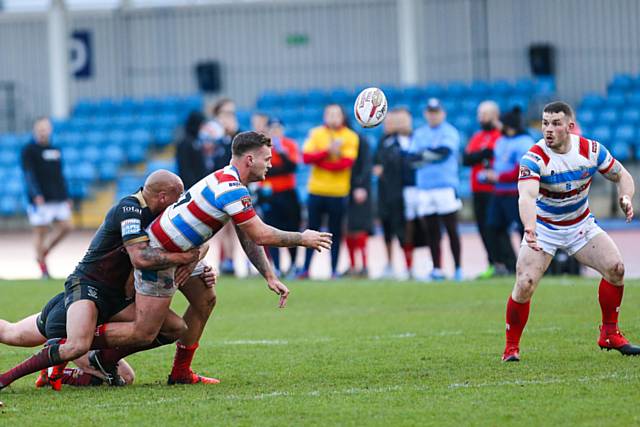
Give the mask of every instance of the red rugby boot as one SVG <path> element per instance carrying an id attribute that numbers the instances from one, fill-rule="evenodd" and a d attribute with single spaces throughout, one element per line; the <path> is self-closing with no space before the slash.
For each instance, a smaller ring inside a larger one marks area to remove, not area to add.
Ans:
<path id="1" fill-rule="evenodd" d="M 44 370 L 41 370 L 39 375 L 35 382 L 35 387 L 37 388 L 41 388 L 45 386 L 49 385 L 49 380 L 48 376 L 47 369 L 42 369 Z"/>
<path id="2" fill-rule="evenodd" d="M 515 346 L 507 346 L 504 351 L 503 355 L 502 356 L 502 361 L 505 362 L 519 362 L 520 360 L 519 352 L 519 348 Z"/>
<path id="3" fill-rule="evenodd" d="M 627 340 L 617 326 L 613 329 L 605 328 L 601 326 L 600 329 L 600 336 L 598 340 L 598 344 L 602 350 L 606 349 L 608 351 L 613 349 L 618 351 L 624 355 L 640 355 L 640 346 L 633 345 Z"/>
<path id="4" fill-rule="evenodd" d="M 190 369 L 183 374 L 175 375 L 172 373 L 168 378 L 168 385 L 183 384 L 196 384 L 200 383 L 205 384 L 219 384 L 220 380 L 215 378 L 211 378 L 199 375 L 195 373 Z"/>

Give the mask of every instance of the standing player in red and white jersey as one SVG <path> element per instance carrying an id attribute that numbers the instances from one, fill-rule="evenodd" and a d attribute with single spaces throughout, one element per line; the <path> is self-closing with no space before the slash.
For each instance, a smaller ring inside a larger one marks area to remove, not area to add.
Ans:
<path id="1" fill-rule="evenodd" d="M 614 349 L 626 355 L 640 355 L 640 347 L 630 344 L 618 328 L 618 315 L 624 290 L 624 265 L 620 252 L 612 240 L 597 224 L 588 207 L 587 193 L 593 176 L 598 171 L 607 179 L 616 183 L 620 207 L 629 223 L 633 216 L 632 198 L 634 193 L 634 183 L 630 174 L 618 161 L 613 158 L 602 144 L 570 133 L 575 126 L 573 109 L 565 102 L 553 102 L 544 107 L 542 121 L 543 139 L 536 143 L 522 159 L 520 164 L 519 191 L 519 210 L 525 233 L 517 262 L 515 285 L 507 304 L 506 315 L 506 345 L 502 358 L 505 362 L 520 361 L 519 348 L 520 338 L 528 318 L 531 298 L 542 276 L 547 269 L 557 249 L 563 249 L 581 263 L 594 269 L 602 275 L 598 293 L 602 314 L 602 322 L 598 344 L 603 349 Z"/>
<path id="2" fill-rule="evenodd" d="M 288 247 L 301 246 L 318 250 L 331 248 L 332 237 L 330 233 L 307 230 L 301 233 L 283 231 L 265 224 L 255 213 L 246 184 L 263 180 L 271 166 L 271 139 L 256 132 L 243 132 L 235 136 L 232 145 L 232 159 L 230 165 L 207 176 L 190 188 L 176 203 L 169 207 L 147 229 L 152 247 L 160 247 L 171 252 L 185 252 L 197 247 L 207 241 L 229 221 L 233 223 L 243 249 L 252 263 L 266 280 L 268 287 L 280 297 L 279 306 L 284 308 L 290 291 L 276 276 L 262 246 Z M 136 308 L 136 320 L 132 322 L 106 323 L 104 329 L 104 336 L 110 349 L 93 352 L 90 357 L 112 370 L 116 362 L 126 355 L 148 348 L 151 343 L 149 338 L 156 336 L 168 312 L 171 299 L 177 288 L 174 279 L 176 268 L 170 267 L 163 270 L 135 270 Z M 202 333 L 203 325 L 197 331 L 196 342 Z M 171 375 L 168 383 L 174 384 Z"/>

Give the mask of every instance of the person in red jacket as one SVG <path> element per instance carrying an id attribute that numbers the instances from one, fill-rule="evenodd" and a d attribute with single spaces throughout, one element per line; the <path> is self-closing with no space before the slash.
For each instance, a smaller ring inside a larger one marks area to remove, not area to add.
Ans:
<path id="1" fill-rule="evenodd" d="M 299 231 L 301 219 L 301 207 L 296 187 L 296 172 L 299 160 L 299 150 L 295 141 L 284 136 L 284 123 L 276 118 L 270 118 L 267 124 L 272 143 L 272 166 L 262 184 L 260 193 L 263 199 L 259 202 L 263 210 L 266 223 L 280 229 L 287 231 Z M 291 260 L 288 272 L 284 272 L 280 260 L 280 247 L 269 247 L 269 254 L 278 272 L 282 272 L 289 277 L 295 272 L 297 247 L 287 247 Z"/>
<path id="2" fill-rule="evenodd" d="M 488 182 L 480 182 L 478 176 L 481 171 L 492 167 L 494 154 L 494 149 L 497 139 L 501 137 L 500 124 L 499 118 L 500 114 L 498 105 L 492 101 L 485 101 L 479 104 L 477 111 L 477 119 L 481 128 L 471 138 L 465 150 L 463 157 L 463 165 L 472 167 L 471 174 L 471 188 L 473 196 L 473 207 L 477 225 L 484 246 L 488 256 L 489 268 L 479 276 L 483 278 L 492 277 L 495 273 L 494 261 L 490 249 L 490 237 L 487 225 L 487 214 L 489 203 L 493 193 L 494 185 Z"/>

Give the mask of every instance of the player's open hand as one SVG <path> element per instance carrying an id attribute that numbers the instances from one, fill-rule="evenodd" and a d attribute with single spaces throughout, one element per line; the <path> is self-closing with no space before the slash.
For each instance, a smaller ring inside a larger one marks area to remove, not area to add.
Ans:
<path id="1" fill-rule="evenodd" d="M 278 279 L 276 278 L 268 281 L 267 283 L 269 288 L 274 292 L 280 296 L 279 303 L 279 308 L 285 308 L 287 300 L 290 293 L 289 289 Z"/>
<path id="2" fill-rule="evenodd" d="M 621 209 L 625 215 L 626 219 L 626 222 L 630 222 L 632 219 L 634 215 L 633 207 L 632 202 L 630 197 L 626 195 L 619 197 L 619 204 Z"/>
<path id="3" fill-rule="evenodd" d="M 529 229 L 525 229 L 524 233 L 524 237 L 525 241 L 530 248 L 536 251 L 541 251 L 541 249 L 537 241 L 537 235 L 535 231 L 536 230 Z"/>
<path id="4" fill-rule="evenodd" d="M 301 245 L 305 247 L 314 249 L 318 251 L 325 249 L 329 250 L 331 248 L 332 240 L 332 234 L 325 232 L 320 232 L 313 230 L 305 230 L 302 234 L 302 241 Z"/>

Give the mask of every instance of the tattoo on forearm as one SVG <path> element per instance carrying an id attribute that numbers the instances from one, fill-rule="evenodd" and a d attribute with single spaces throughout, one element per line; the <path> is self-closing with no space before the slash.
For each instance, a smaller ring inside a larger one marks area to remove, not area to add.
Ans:
<path id="1" fill-rule="evenodd" d="M 271 270 L 271 266 L 265 252 L 264 248 L 258 245 L 236 226 L 236 228 L 238 237 L 242 248 L 250 261 L 262 276 L 266 277 Z"/>
<path id="2" fill-rule="evenodd" d="M 613 182 L 619 182 L 621 178 L 622 174 L 622 168 L 621 164 L 617 161 L 615 161 L 614 164 L 608 172 L 604 174 L 605 178 Z"/>
<path id="3" fill-rule="evenodd" d="M 165 251 L 161 249 L 148 246 L 139 251 L 141 258 L 147 262 L 152 264 L 150 268 L 159 269 L 163 269 L 168 268 L 174 265 L 170 260 Z"/>
<path id="4" fill-rule="evenodd" d="M 280 230 L 276 228 L 272 228 L 273 233 L 274 233 L 279 244 L 276 246 L 283 247 L 290 247 L 299 246 L 302 242 L 302 234 L 298 232 L 289 232 Z"/>

